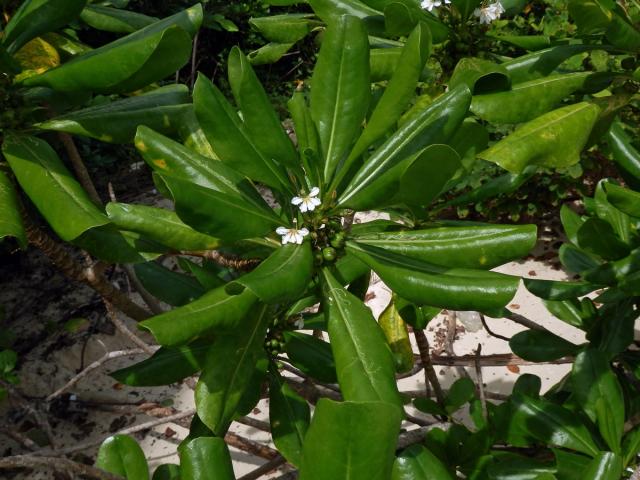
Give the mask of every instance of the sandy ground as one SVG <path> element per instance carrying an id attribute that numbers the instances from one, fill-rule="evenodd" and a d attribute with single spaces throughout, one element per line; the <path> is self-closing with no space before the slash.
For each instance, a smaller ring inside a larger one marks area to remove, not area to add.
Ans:
<path id="1" fill-rule="evenodd" d="M 86 305 L 70 316 L 88 316 L 92 334 L 87 331 L 77 333 L 59 332 L 48 336 L 21 356 L 19 375 L 21 379 L 20 389 L 26 397 L 44 397 L 62 386 L 77 372 L 81 365 L 87 365 L 110 351 L 133 347 L 127 339 L 109 329 L 108 321 L 92 310 L 95 300 L 87 289 L 68 283 L 48 266 L 40 264 L 40 281 L 59 292 L 56 298 L 39 300 L 41 307 L 28 309 L 15 297 L 26 296 L 36 279 L 27 276 L 22 283 L 16 279 L 0 278 L 0 304 L 4 304 L 12 325 L 18 335 L 41 335 L 41 322 L 64 323 L 69 317 L 69 306 Z M 153 420 L 152 414 L 166 414 L 193 408 L 193 380 L 165 387 L 133 388 L 121 385 L 108 376 L 108 372 L 141 360 L 144 355 L 113 360 L 76 385 L 54 405 L 54 419 L 52 425 L 59 448 L 99 440 L 120 429 Z M 532 373 L 541 377 L 544 390 L 557 382 L 569 371 L 567 365 L 540 365 L 536 366 L 483 367 L 483 377 L 487 392 L 508 394 L 519 374 Z M 188 431 L 182 424 L 169 423 L 135 435 L 147 457 L 152 471 L 161 463 L 177 463 L 175 448 Z M 511 309 L 539 323 L 567 339 L 578 342 L 584 338 L 580 331 L 552 317 L 539 300 L 521 287 L 510 305 Z M 473 332 L 461 326 L 453 345 L 455 355 L 474 354 L 478 344 L 482 344 L 482 354 L 511 353 L 506 342 L 488 335 L 484 329 Z M 566 274 L 550 265 L 550 261 L 531 258 L 524 261 L 508 263 L 497 270 L 508 274 L 543 279 L 566 279 Z M 390 292 L 379 279 L 373 279 L 368 304 L 377 317 L 390 299 Z M 239 478 L 265 461 L 232 448 L 235 473 Z M 431 345 L 437 348 L 442 345 L 443 332 L 447 330 L 445 317 L 441 315 L 430 323 L 427 332 Z M 508 337 L 524 328 L 505 319 L 486 319 L 492 330 Z M 269 434 L 234 422 L 231 430 L 268 445 Z M 4 402 L 4 417 L 7 423 L 24 429 L 24 419 L 19 417 L 14 404 Z M 424 390 L 424 375 L 420 373 L 399 382 L 400 390 Z M 461 373 L 450 367 L 435 367 L 444 387 L 449 386 Z M 0 435 L 0 451 L 5 455 L 20 453 L 21 449 L 14 441 Z M 254 412 L 253 417 L 267 421 L 268 401 L 262 400 Z M 55 478 L 52 473 L 38 472 L 18 475 L 12 478 L 46 479 Z M 81 453 L 92 458 L 97 449 L 89 448 Z M 537 248 L 539 255 L 546 257 L 544 247 Z M 471 378 L 475 378 L 474 368 L 467 368 Z M 40 328 L 28 326 L 33 322 L 40 322 Z M 428 417 L 409 409 L 416 416 Z M 27 269 L 34 265 L 19 265 Z"/>

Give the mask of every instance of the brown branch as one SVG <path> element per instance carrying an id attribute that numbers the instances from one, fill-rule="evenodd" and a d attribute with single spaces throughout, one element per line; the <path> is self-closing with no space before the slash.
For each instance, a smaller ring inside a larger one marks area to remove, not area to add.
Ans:
<path id="1" fill-rule="evenodd" d="M 40 229 L 26 215 L 22 215 L 29 242 L 41 250 L 62 272 L 66 276 L 76 281 L 87 284 L 121 311 L 131 318 L 139 321 L 149 318 L 152 314 L 135 303 L 123 293 L 114 287 L 108 280 L 91 268 L 84 268 L 79 265 L 68 252 Z"/>
<path id="2" fill-rule="evenodd" d="M 434 356 L 431 360 L 433 365 L 442 366 L 473 366 L 477 360 L 484 367 L 518 365 L 520 366 L 550 364 L 562 364 L 573 363 L 574 357 L 565 357 L 553 361 L 539 362 L 529 362 L 513 354 L 493 354 L 480 357 L 478 360 L 475 355 L 451 356 Z"/>
<path id="3" fill-rule="evenodd" d="M 482 367 L 480 363 L 481 353 L 482 349 L 482 345 L 479 343 L 477 348 L 476 355 L 475 369 L 479 395 L 482 409 L 483 416 L 486 420 L 488 414 L 487 409 L 487 404 L 484 386 L 483 382 Z"/>
<path id="4" fill-rule="evenodd" d="M 107 315 L 118 331 L 128 338 L 133 343 L 150 355 L 154 354 L 156 350 L 145 342 L 131 331 L 128 328 L 122 320 L 118 318 L 118 314 L 108 300 L 103 298 L 107 313 Z"/>
<path id="5" fill-rule="evenodd" d="M 78 180 L 82 186 L 87 192 L 92 201 L 98 205 L 102 205 L 102 201 L 100 198 L 81 157 L 74 142 L 72 137 L 69 134 L 62 132 L 57 133 L 65 148 L 72 165 L 74 171 Z"/>
<path id="6" fill-rule="evenodd" d="M 101 470 L 94 467 L 75 462 L 65 458 L 47 457 L 41 457 L 30 455 L 18 455 L 2 458 L 0 458 L 0 469 L 33 468 L 43 468 L 69 474 L 76 478 L 80 475 L 89 477 L 100 480 L 124 480 L 124 477 Z"/>
<path id="7" fill-rule="evenodd" d="M 286 463 L 286 458 L 285 460 L 282 456 L 278 456 L 252 471 L 239 478 L 238 480 L 257 480 L 262 476 L 270 473 Z"/>
<path id="8" fill-rule="evenodd" d="M 242 424 L 265 432 L 269 432 L 271 431 L 269 423 L 246 416 L 235 419 L 235 421 Z"/>
<path id="9" fill-rule="evenodd" d="M 514 312 L 509 311 L 509 315 L 504 317 L 514 322 L 533 330 L 545 331 L 549 330 L 524 316 Z"/>
<path id="10" fill-rule="evenodd" d="M 24 448 L 28 450 L 36 450 L 38 446 L 35 442 L 26 436 L 16 431 L 4 427 L 0 427 L 0 433 L 1 433 L 12 439 L 19 444 Z"/>
<path id="11" fill-rule="evenodd" d="M 241 450 L 268 460 L 272 460 L 281 455 L 277 451 L 267 446 L 240 436 L 231 432 L 227 432 L 224 439 L 227 444 Z"/>
<path id="12" fill-rule="evenodd" d="M 448 422 L 439 422 L 431 425 L 422 427 L 402 433 L 399 437 L 397 443 L 397 449 L 403 449 L 409 446 L 414 444 L 423 442 L 425 438 L 427 433 L 431 430 L 435 428 L 439 428 L 446 429 L 452 424 Z"/>
<path id="13" fill-rule="evenodd" d="M 65 385 L 46 397 L 45 401 L 50 402 L 71 388 L 90 373 L 110 360 L 127 356 L 140 354 L 145 352 L 141 348 L 137 349 L 132 349 L 108 352 L 99 359 L 93 362 L 68 381 Z"/>
<path id="14" fill-rule="evenodd" d="M 444 345 L 444 350 L 447 355 L 455 356 L 454 347 L 457 325 L 457 315 L 456 311 L 448 310 L 445 315 L 446 329 L 446 333 Z M 456 366 L 455 369 L 457 373 L 461 378 L 464 377 L 469 378 L 469 374 L 465 368 L 460 366 Z"/>
<path id="15" fill-rule="evenodd" d="M 249 271 L 254 269 L 263 260 L 254 258 L 250 259 L 246 259 L 230 254 L 224 254 L 216 250 L 210 250 L 206 251 L 182 251 L 181 254 L 199 257 L 210 260 L 223 267 L 241 271 Z"/>
<path id="16" fill-rule="evenodd" d="M 481 313 L 479 313 L 480 318 L 483 326 L 485 330 L 489 335 L 502 340 L 509 342 L 510 338 L 503 336 L 492 331 L 488 325 L 486 321 L 485 316 Z"/>
<path id="17" fill-rule="evenodd" d="M 434 390 L 438 404 L 442 406 L 444 405 L 444 394 L 431 360 L 430 348 L 428 340 L 423 330 L 419 329 L 414 329 L 413 331 L 420 354 L 421 359 L 425 374 L 426 384 L 430 383 Z"/>

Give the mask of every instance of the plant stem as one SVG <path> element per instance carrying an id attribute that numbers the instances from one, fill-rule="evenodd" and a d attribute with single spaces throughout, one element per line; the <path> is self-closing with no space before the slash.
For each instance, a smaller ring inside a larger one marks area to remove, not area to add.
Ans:
<path id="1" fill-rule="evenodd" d="M 31 468 L 45 468 L 64 473 L 70 474 L 72 478 L 76 478 L 80 475 L 100 480 L 124 480 L 124 477 L 117 475 L 86 465 L 63 458 L 49 457 L 40 457 L 29 455 L 18 455 L 2 458 L 0 460 L 0 469 Z"/>
<path id="2" fill-rule="evenodd" d="M 58 135 L 66 150 L 71 163 L 78 180 L 82 186 L 87 192 L 94 203 L 98 205 L 102 205 L 102 201 L 93 183 L 74 142 L 72 137 L 68 134 L 63 132 L 59 132 Z"/>
<path id="3" fill-rule="evenodd" d="M 444 404 L 444 394 L 431 360 L 430 348 L 428 340 L 423 330 L 419 329 L 414 329 L 413 331 L 416 341 L 424 369 L 426 382 L 431 384 L 434 390 L 438 404 L 442 407 Z"/>

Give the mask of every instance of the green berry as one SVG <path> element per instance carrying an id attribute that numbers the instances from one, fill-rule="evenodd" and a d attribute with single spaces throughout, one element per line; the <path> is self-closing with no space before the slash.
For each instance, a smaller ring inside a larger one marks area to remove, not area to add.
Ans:
<path id="1" fill-rule="evenodd" d="M 322 251 L 322 255 L 325 261 L 330 262 L 336 261 L 337 253 L 334 247 L 324 247 Z"/>

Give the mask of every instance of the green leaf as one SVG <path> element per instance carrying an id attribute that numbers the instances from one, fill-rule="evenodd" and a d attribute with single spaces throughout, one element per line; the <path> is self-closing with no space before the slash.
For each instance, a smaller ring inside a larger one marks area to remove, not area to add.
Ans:
<path id="1" fill-rule="evenodd" d="M 625 175 L 637 183 L 631 186 L 637 187 L 640 186 L 640 153 L 632 144 L 632 139 L 624 130 L 620 122 L 614 122 L 607 134 L 607 140 L 613 155 L 613 159 Z"/>
<path id="2" fill-rule="evenodd" d="M 619 239 L 627 244 L 631 244 L 631 221 L 629 216 L 617 209 L 608 201 L 606 192 L 608 187 L 615 182 L 608 179 L 603 179 L 598 182 L 594 197 L 595 212 L 598 218 L 605 221 L 610 224 Z"/>
<path id="3" fill-rule="evenodd" d="M 318 401 L 310 427 L 305 437 L 302 464 L 300 470 L 300 480 L 325 480 L 350 479 L 388 480 L 391 475 L 397 438 L 399 432 L 401 417 L 398 407 L 385 402 L 336 402 L 323 398 Z"/>
<path id="4" fill-rule="evenodd" d="M 487 35 L 500 41 L 509 43 L 525 50 L 534 51 L 540 50 L 551 46 L 551 40 L 549 36 L 545 35 L 503 35 L 487 32 Z"/>
<path id="5" fill-rule="evenodd" d="M 615 374 L 614 374 L 604 353 L 591 347 L 577 355 L 572 370 L 572 388 L 576 398 L 591 420 L 597 423 L 598 427 L 610 450 L 618 454 L 620 453 L 625 419 L 625 404 L 622 389 Z"/>
<path id="6" fill-rule="evenodd" d="M 154 262 L 146 263 L 136 264 L 134 268 L 136 275 L 147 291 L 162 301 L 173 306 L 180 306 L 188 304 L 206 292 L 193 277 L 177 272 L 172 271 Z"/>
<path id="7" fill-rule="evenodd" d="M 464 269 L 450 269 L 401 255 L 379 248 L 348 241 L 347 248 L 348 252 L 371 267 L 392 290 L 408 300 L 420 305 L 426 305 L 463 311 L 475 310 L 480 311 L 489 311 L 503 307 L 514 297 L 519 282 L 518 278 L 492 272 Z"/>
<path id="8" fill-rule="evenodd" d="M 175 213 L 169 210 L 141 205 L 118 203 L 109 203 L 106 208 L 109 219 L 119 228 L 140 233 L 151 239 L 178 251 L 212 250 L 218 248 L 221 244 L 220 240 L 198 232 L 182 222 Z"/>
<path id="9" fill-rule="evenodd" d="M 287 105 L 293 121 L 299 150 L 301 159 L 305 164 L 306 175 L 309 177 L 312 185 L 320 185 L 320 175 L 321 166 L 316 163 L 310 164 L 305 153 L 310 150 L 316 154 L 320 152 L 319 140 L 304 93 L 296 91 Z M 315 155 L 313 158 L 318 159 Z"/>
<path id="10" fill-rule="evenodd" d="M 193 97 L 195 113 L 207 139 L 221 160 L 234 169 L 250 178 L 264 183 L 272 187 L 289 189 L 289 184 L 282 166 L 277 163 L 277 159 L 266 157 L 253 139 L 245 124 L 241 120 L 234 108 L 228 102 L 220 91 L 204 76 L 200 74 L 195 84 Z"/>
<path id="11" fill-rule="evenodd" d="M 258 305 L 244 319 L 238 326 L 235 335 L 217 336 L 207 356 L 203 370 L 195 390 L 196 407 L 199 419 L 218 436 L 223 436 L 229 427 L 245 392 L 250 384 L 258 360 L 265 354 L 263 344 L 267 329 L 272 320 L 267 305 Z"/>
<path id="12" fill-rule="evenodd" d="M 269 399 L 269 416 L 273 441 L 279 451 L 293 466 L 299 466 L 301 462 L 304 438 L 310 423 L 310 409 L 305 399 L 296 394 L 277 372 L 271 372 L 270 378 Z"/>
<path id="13" fill-rule="evenodd" d="M 209 342 L 175 347 L 162 347 L 149 358 L 130 366 L 116 371 L 109 375 L 119 382 L 131 386 L 151 386 L 168 385 L 182 380 L 198 372 L 203 368 L 206 355 L 211 346 Z"/>
<path id="14" fill-rule="evenodd" d="M 344 170 L 348 170 L 353 161 L 366 151 L 368 147 L 383 136 L 398 120 L 415 94 L 416 86 L 426 63 L 431 53 L 431 36 L 428 27 L 423 24 L 418 24 L 409 37 L 398 60 L 398 66 L 390 80 L 367 123 L 366 127 L 358 139 L 343 167 Z"/>
<path id="15" fill-rule="evenodd" d="M 87 5 L 81 13 L 80 18 L 88 25 L 98 30 L 106 31 L 116 33 L 132 33 L 150 25 L 159 19 L 138 13 L 121 9 L 98 5 Z"/>
<path id="16" fill-rule="evenodd" d="M 299 163 L 297 154 L 294 146 L 282 127 L 280 120 L 248 60 L 236 46 L 229 51 L 228 70 L 229 82 L 236 102 L 242 113 L 243 124 L 249 136 L 263 155 L 269 159 L 276 159 L 280 162 L 292 168 L 298 167 Z"/>
<path id="17" fill-rule="evenodd" d="M 448 468 L 442 463 L 440 459 L 423 446 L 419 445 L 412 445 L 401 452 L 394 462 L 391 480 L 455 480 Z"/>
<path id="18" fill-rule="evenodd" d="M 579 281 L 574 282 L 546 280 L 530 279 L 524 278 L 523 282 L 528 291 L 540 298 L 556 301 L 565 300 L 585 295 L 597 289 L 597 286 L 587 282 Z"/>
<path id="19" fill-rule="evenodd" d="M 548 311 L 561 320 L 580 329 L 588 330 L 593 324 L 597 317 L 597 311 L 593 303 L 590 299 L 584 299 L 581 301 L 576 298 L 560 301 L 543 301 L 544 304 Z"/>
<path id="20" fill-rule="evenodd" d="M 623 472 L 622 459 L 614 453 L 610 452 L 600 452 L 591 462 L 583 472 L 580 478 L 584 480 L 617 480 L 621 478 Z"/>
<path id="21" fill-rule="evenodd" d="M 560 217 L 563 228 L 568 239 L 574 244 L 578 245 L 578 238 L 577 234 L 580 227 L 584 224 L 586 220 L 572 210 L 567 204 L 561 206 Z"/>
<path id="22" fill-rule="evenodd" d="M 175 202 L 176 213 L 183 222 L 200 232 L 212 235 L 226 241 L 233 241 L 263 236 L 273 231 L 282 223 L 271 209 L 258 205 L 245 196 L 217 191 L 168 175 L 159 175 L 169 190 Z"/>
<path id="23" fill-rule="evenodd" d="M 38 128 L 65 132 L 94 138 L 104 142 L 115 143 L 131 143 L 134 139 L 138 126 L 143 125 L 164 134 L 171 134 L 178 131 L 182 118 L 192 110 L 188 90 L 184 85 L 162 87 L 145 94 L 90 107 L 63 115 L 36 125 Z"/>
<path id="24" fill-rule="evenodd" d="M 605 186 L 606 196 L 607 200 L 616 208 L 628 215 L 638 218 L 640 218 L 640 193 L 629 189 L 624 188 L 612 183 L 607 183 Z"/>
<path id="25" fill-rule="evenodd" d="M 575 355 L 578 351 L 580 347 L 550 332 L 538 330 L 525 330 L 514 335 L 509 342 L 509 346 L 515 354 L 524 359 L 535 362 L 546 362 L 556 360 L 566 356 Z"/>
<path id="26" fill-rule="evenodd" d="M 111 473 L 125 477 L 128 480 L 149 480 L 149 475 L 148 468 L 144 453 L 138 444 L 132 437 L 125 435 L 115 435 L 108 438 L 101 444 L 96 461 L 96 467 Z"/>
<path id="27" fill-rule="evenodd" d="M 59 237 L 66 241 L 74 240 L 83 233 L 95 227 L 108 224 L 109 220 L 92 201 L 86 192 L 66 168 L 53 149 L 43 140 L 30 136 L 5 133 L 2 150 L 20 185 Z"/>
<path id="28" fill-rule="evenodd" d="M 168 252 L 168 248 L 138 233 L 118 229 L 113 224 L 108 224 L 87 231 L 70 243 L 85 250 L 94 256 L 106 262 L 113 263 L 138 263 L 151 261 Z"/>
<path id="29" fill-rule="evenodd" d="M 341 21 L 343 16 L 353 16 L 362 19 L 369 17 L 381 16 L 382 12 L 373 8 L 358 0 L 309 0 L 308 2 L 316 15 L 326 23 L 330 25 Z"/>
<path id="30" fill-rule="evenodd" d="M 385 336 L 394 358 L 396 372 L 403 373 L 410 371 L 414 364 L 414 356 L 408 332 L 407 326 L 396 307 L 393 298 L 380 316 L 378 322 Z M 367 280 L 367 287 L 369 283 Z"/>
<path id="31" fill-rule="evenodd" d="M 512 89 L 507 91 L 473 96 L 470 110 L 476 115 L 487 122 L 513 124 L 529 121 L 551 110 L 560 104 L 562 100 L 579 90 L 600 90 L 606 87 L 611 78 L 609 74 L 600 75 L 589 72 L 577 72 L 565 74 L 553 75 L 514 85 Z"/>
<path id="32" fill-rule="evenodd" d="M 15 53 L 30 40 L 44 33 L 56 30 L 74 20 L 86 5 L 87 0 L 29 0 L 22 2 L 20 7 L 12 16 L 10 21 L 4 28 L 2 43 L 10 54 Z"/>
<path id="33" fill-rule="evenodd" d="M 446 143 L 461 123 L 468 110 L 471 98 L 470 91 L 463 85 L 451 90 L 434 101 L 426 108 L 409 120 L 369 157 L 366 162 L 355 175 L 338 199 L 338 206 L 343 207 L 358 203 L 359 196 L 361 201 L 366 200 L 367 195 L 366 188 L 383 174 L 407 158 L 421 150 L 426 146 L 436 143 Z"/>
<path id="34" fill-rule="evenodd" d="M 370 80 L 372 83 L 390 80 L 394 75 L 398 67 L 403 52 L 403 48 L 399 47 L 371 48 L 370 53 Z"/>
<path id="35" fill-rule="evenodd" d="M 264 303 L 273 304 L 296 300 L 304 293 L 311 278 L 313 266 L 313 257 L 309 243 L 305 242 L 301 245 L 286 245 L 277 249 L 255 269 L 225 286 L 227 293 L 238 294 L 248 289 Z"/>
<path id="36" fill-rule="evenodd" d="M 316 20 L 313 20 L 313 16 L 308 14 L 292 14 L 273 15 L 265 17 L 253 18 L 249 19 L 249 24 L 261 33 L 265 38 L 271 42 L 280 43 L 294 43 L 300 40 L 310 33 L 313 28 L 321 23 Z"/>
<path id="37" fill-rule="evenodd" d="M 27 247 L 27 239 L 25 230 L 22 221 L 18 197 L 12 182 L 8 176 L 2 171 L 0 171 L 0 242 L 5 236 L 14 237 L 22 248 Z"/>
<path id="38" fill-rule="evenodd" d="M 598 117 L 599 107 L 586 102 L 582 102 L 557 109 L 538 117 L 520 127 L 514 132 L 479 155 L 483 159 L 497 164 L 509 171 L 520 174 L 528 165 L 536 165 L 554 168 L 559 168 L 571 166 L 579 161 L 579 155 L 587 140 L 590 132 Z"/>
<path id="39" fill-rule="evenodd" d="M 335 362 L 330 344 L 311 335 L 296 332 L 284 331 L 285 351 L 292 364 L 306 374 L 317 380 L 327 383 L 337 383 L 337 378 Z"/>
<path id="40" fill-rule="evenodd" d="M 587 253 L 570 244 L 563 244 L 560 248 L 559 253 L 559 257 L 562 264 L 566 269 L 574 273 L 583 274 L 591 270 L 599 267 L 600 263 L 596 260 L 594 256 Z M 594 278 L 590 278 L 587 276 L 585 280 L 598 284 L 599 282 Z"/>
<path id="41" fill-rule="evenodd" d="M 250 291 L 246 291 L 239 295 L 229 295 L 225 292 L 224 286 L 206 293 L 197 300 L 184 306 L 159 315 L 139 323 L 140 327 L 150 331 L 161 345 L 170 346 L 184 344 L 204 334 L 215 333 L 227 334 L 237 330 L 257 299 Z"/>
<path id="42" fill-rule="evenodd" d="M 553 453 L 555 457 L 557 473 L 556 474 L 557 478 L 561 480 L 582 480 L 582 473 L 590 462 L 590 458 L 583 455 L 558 449 L 552 449 Z"/>
<path id="43" fill-rule="evenodd" d="M 597 255 L 606 260 L 617 260 L 626 257 L 630 252 L 629 247 L 617 237 L 613 227 L 607 222 L 598 218 L 588 218 L 577 231 L 577 239 L 579 247 L 590 253 Z"/>
<path id="44" fill-rule="evenodd" d="M 487 93 L 492 91 L 509 89 L 511 83 L 507 70 L 501 65 L 479 58 L 463 58 L 457 64 L 449 82 L 449 88 L 455 88 L 456 86 L 464 84 L 475 94 Z"/>
<path id="45" fill-rule="evenodd" d="M 222 438 L 212 437 L 200 437 L 190 441 L 180 450 L 181 476 L 181 480 L 235 480 L 231 458 L 227 445 Z"/>
<path id="46" fill-rule="evenodd" d="M 636 427 L 625 434 L 623 439 L 622 446 L 623 465 L 626 467 L 637 455 L 640 450 L 640 427 Z"/>
<path id="47" fill-rule="evenodd" d="M 326 183 L 330 182 L 334 173 L 346 156 L 358 133 L 367 113 L 370 99 L 369 58 L 369 47 L 367 35 L 361 21 L 352 16 L 343 16 L 334 24 L 330 24 L 326 32 L 311 81 L 311 114 L 316 126 L 324 159 L 323 178 Z"/>
<path id="48" fill-rule="evenodd" d="M 270 42 L 255 50 L 248 53 L 248 59 L 252 65 L 258 65 L 271 64 L 276 62 L 282 58 L 295 44 L 293 43 L 280 43 Z"/>
<path id="49" fill-rule="evenodd" d="M 162 464 L 157 467 L 153 475 L 152 480 L 180 480 L 180 475 L 181 471 L 179 465 L 171 464 Z"/>
<path id="50" fill-rule="evenodd" d="M 23 82 L 27 86 L 46 86 L 59 91 L 89 91 L 99 93 L 124 93 L 134 91 L 155 81 L 160 80 L 173 73 L 187 63 L 190 57 L 192 39 L 202 22 L 202 8 L 200 4 L 190 8 L 101 47 L 77 56 L 73 60 L 40 75 L 28 78 Z"/>
<path id="51" fill-rule="evenodd" d="M 469 402 L 475 398 L 476 388 L 472 380 L 468 378 L 460 378 L 452 384 L 445 400 L 445 408 L 449 414 L 456 412 L 459 409 L 465 404 Z"/>
<path id="52" fill-rule="evenodd" d="M 434 264 L 448 267 L 490 269 L 525 256 L 535 245 L 537 228 L 533 225 L 461 225 L 459 226 L 439 226 L 423 230 L 396 231 L 354 236 L 358 242 Z"/>
<path id="53" fill-rule="evenodd" d="M 323 295 L 323 309 L 327 318 L 328 328 L 338 379 L 344 399 L 348 401 L 363 402 L 384 402 L 393 405 L 400 410 L 402 406 L 395 379 L 395 369 L 393 356 L 384 335 L 369 309 L 356 297 L 343 288 L 328 270 L 323 269 L 321 274 Z"/>
<path id="54" fill-rule="evenodd" d="M 603 49 L 603 46 L 599 44 L 588 45 L 582 44 L 570 44 L 568 45 L 561 45 L 523 55 L 502 64 L 507 71 L 511 79 L 513 84 L 519 83 L 550 75 L 561 63 L 575 55 L 595 49 Z"/>
<path id="55" fill-rule="evenodd" d="M 551 445 L 571 449 L 593 457 L 597 455 L 599 450 L 586 426 L 582 422 L 579 416 L 565 408 L 543 399 L 535 399 L 523 396 L 512 397 L 513 411 L 512 423 L 517 424 L 533 437 L 547 445 Z"/>

